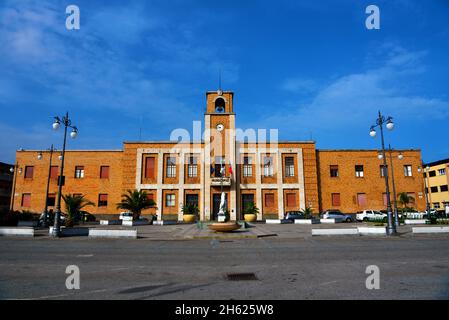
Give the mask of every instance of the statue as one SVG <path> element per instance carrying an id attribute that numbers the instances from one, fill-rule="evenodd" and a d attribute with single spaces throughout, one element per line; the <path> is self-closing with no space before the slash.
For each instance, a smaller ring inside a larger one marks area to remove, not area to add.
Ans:
<path id="1" fill-rule="evenodd" d="M 226 210 L 227 206 L 225 197 L 225 193 L 223 191 L 221 194 L 221 198 L 219 210 L 218 215 L 218 222 L 225 222 L 226 218 Z"/>

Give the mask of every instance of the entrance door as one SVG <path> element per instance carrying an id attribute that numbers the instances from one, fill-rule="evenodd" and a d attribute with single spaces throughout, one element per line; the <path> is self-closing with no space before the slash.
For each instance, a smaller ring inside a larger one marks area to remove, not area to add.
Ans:
<path id="1" fill-rule="evenodd" d="M 213 209 L 212 213 L 211 220 L 217 220 L 218 218 L 218 214 L 220 207 L 221 198 L 221 194 L 213 194 Z M 227 193 L 225 193 L 225 197 L 227 203 L 228 200 L 227 199 Z"/>

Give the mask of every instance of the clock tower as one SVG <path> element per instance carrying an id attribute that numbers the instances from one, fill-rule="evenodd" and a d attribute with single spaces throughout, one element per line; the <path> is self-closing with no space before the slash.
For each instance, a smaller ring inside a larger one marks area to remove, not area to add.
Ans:
<path id="1" fill-rule="evenodd" d="M 237 205 L 236 190 L 238 185 L 236 172 L 237 168 L 236 164 L 235 133 L 235 114 L 233 111 L 233 92 L 219 90 L 215 91 L 208 91 L 206 94 L 205 133 L 204 137 L 205 147 L 204 151 L 205 179 L 204 207 L 205 209 L 205 220 L 216 220 L 219 208 L 221 194 L 222 190 L 226 194 L 227 209 L 229 212 L 231 220 L 236 220 L 237 216 Z"/>

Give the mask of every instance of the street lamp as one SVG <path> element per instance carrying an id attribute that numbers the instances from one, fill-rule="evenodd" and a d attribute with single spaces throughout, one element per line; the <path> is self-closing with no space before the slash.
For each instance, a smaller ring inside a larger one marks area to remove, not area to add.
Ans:
<path id="1" fill-rule="evenodd" d="M 384 124 L 387 129 L 391 131 L 394 127 L 393 118 L 389 117 L 386 118 L 382 116 L 380 110 L 378 113 L 378 117 L 376 121 L 376 125 L 371 126 L 369 135 L 374 138 L 377 134 L 375 128 L 378 127 L 380 128 L 381 136 L 382 152 L 382 156 L 384 164 L 383 168 L 385 180 L 386 187 L 387 205 L 387 215 L 388 219 L 387 230 L 387 235 L 396 235 L 396 227 L 393 221 L 392 209 L 391 204 L 390 193 L 388 179 L 388 170 L 386 170 L 387 166 L 386 158 L 385 153 L 385 147 L 383 129 Z"/>
<path id="2" fill-rule="evenodd" d="M 51 171 L 52 163 L 53 152 L 57 150 L 56 149 L 54 149 L 53 143 L 50 148 L 48 150 L 50 154 L 49 163 L 48 173 L 46 189 L 45 198 L 45 207 L 43 213 L 44 215 L 42 223 L 42 227 L 46 228 L 47 226 L 48 206 L 48 201 L 49 187 L 51 175 Z M 43 151 L 39 152 L 37 156 L 38 160 L 42 160 L 43 156 L 42 152 Z"/>
<path id="3" fill-rule="evenodd" d="M 396 227 L 399 226 L 398 207 L 397 200 L 397 196 L 395 184 L 394 172 L 392 154 L 393 148 L 392 150 L 391 145 L 389 145 L 388 152 L 389 150 L 390 165 L 391 171 L 392 185 L 393 189 L 394 205 L 394 220 Z M 403 159 L 403 154 L 399 153 L 398 157 L 399 161 Z M 382 157 L 381 153 L 379 159 L 383 159 L 383 155 Z"/>
<path id="4" fill-rule="evenodd" d="M 69 118 L 67 111 L 66 114 L 63 118 L 55 117 L 52 126 L 54 130 L 58 130 L 62 123 L 64 126 L 64 136 L 62 152 L 60 157 L 61 161 L 60 174 L 58 180 L 58 193 L 56 206 L 55 211 L 54 225 L 52 235 L 54 237 L 60 237 L 60 223 L 61 207 L 62 187 L 64 183 L 64 172 L 65 152 L 67 136 L 67 128 L 71 127 L 72 131 L 70 135 L 73 139 L 77 137 L 78 130 L 76 126 L 72 126 L 71 120 Z"/>
<path id="5" fill-rule="evenodd" d="M 12 167 L 9 169 L 11 173 L 14 173 L 13 180 L 13 184 L 11 200 L 10 205 L 10 211 L 12 212 L 14 208 L 15 191 L 16 185 L 17 173 L 20 174 L 22 174 L 22 167 L 21 169 L 16 161 L 16 164 Z"/>

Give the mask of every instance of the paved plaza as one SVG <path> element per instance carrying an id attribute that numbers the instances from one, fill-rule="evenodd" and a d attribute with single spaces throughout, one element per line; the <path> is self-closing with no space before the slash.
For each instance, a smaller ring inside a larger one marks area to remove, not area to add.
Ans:
<path id="1" fill-rule="evenodd" d="M 111 239 L 91 239 L 87 237 L 74 237 L 54 239 L 39 234 L 34 238 L 0 237 L 0 299 L 246 299 L 449 299 L 449 235 L 413 235 L 404 228 L 397 237 L 373 236 L 335 236 L 311 237 L 310 226 L 284 225 L 258 225 L 241 233 L 255 238 L 237 238 L 237 234 L 223 238 L 208 238 L 210 234 L 194 225 L 139 226 L 140 238 L 135 240 Z M 66 277 L 65 270 L 68 265 L 77 265 L 80 271 L 80 290 L 68 290 L 65 285 Z M 374 264 L 380 269 L 380 290 L 366 290 L 366 267 Z M 229 281 L 228 274 L 254 273 L 254 280 Z M 349 227 L 345 223 L 333 227 Z"/>

